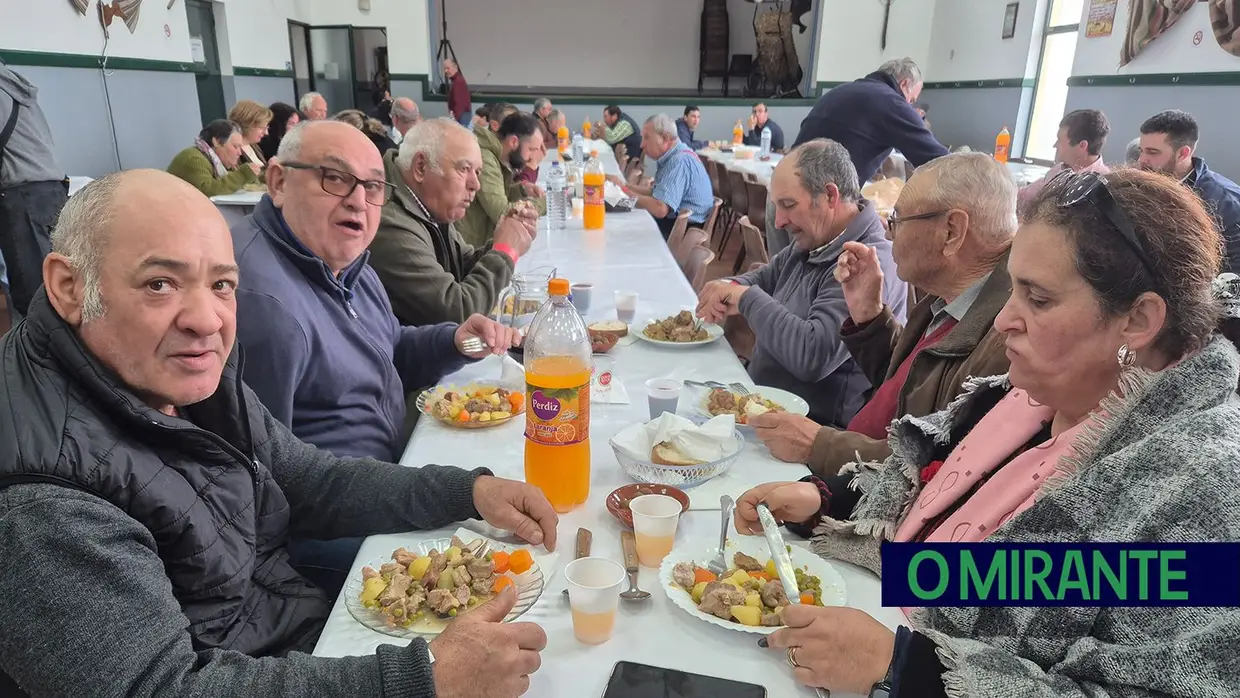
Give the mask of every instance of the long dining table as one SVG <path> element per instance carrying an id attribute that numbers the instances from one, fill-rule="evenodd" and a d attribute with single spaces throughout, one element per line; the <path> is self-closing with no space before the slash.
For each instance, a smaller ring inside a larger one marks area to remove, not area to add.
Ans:
<path id="1" fill-rule="evenodd" d="M 572 558 L 576 531 L 583 527 L 593 532 L 593 554 L 622 562 L 620 535 L 624 526 L 608 513 L 604 500 L 612 490 L 631 482 L 616 460 L 608 440 L 624 427 L 649 420 L 645 381 L 658 377 L 753 384 L 725 341 L 694 348 L 674 349 L 629 339 L 610 351 L 615 360 L 611 402 L 591 405 L 591 487 L 587 504 L 559 517 L 557 555 L 542 558 L 546 583 L 541 597 L 519 620 L 539 623 L 549 636 L 541 668 L 532 678 L 528 696 L 577 698 L 602 696 L 615 662 L 623 660 L 764 685 L 770 698 L 815 696 L 815 691 L 796 682 L 783 652 L 759 648 L 757 635 L 710 625 L 675 607 L 660 584 L 657 569 L 640 568 L 639 584 L 653 595 L 645 602 L 622 602 L 612 639 L 598 647 L 580 644 L 573 635 L 569 605 L 560 592 L 566 586 L 562 569 Z M 519 261 L 518 272 L 554 267 L 558 276 L 594 284 L 593 301 L 585 320 L 615 319 L 614 291 L 638 292 L 637 328 L 644 319 L 661 318 L 695 306 L 695 296 L 647 212 L 609 213 L 603 230 L 583 231 L 580 219 L 570 219 L 567 230 L 551 232 L 541 229 L 532 249 Z M 401 459 L 402 466 L 417 467 L 430 463 L 489 468 L 498 476 L 521 480 L 524 474 L 523 420 L 484 430 L 459 430 L 426 418 L 420 420 Z M 798 480 L 809 472 L 805 466 L 779 462 L 760 444 L 750 440 L 729 473 L 687 490 L 692 504 L 679 521 L 675 544 L 704 550 L 717 544 L 721 520 L 720 495 L 738 497 L 748 488 L 765 482 Z M 368 629 L 351 616 L 342 597 L 337 600 L 313 654 L 330 657 L 371 654 L 382 643 L 403 644 L 409 641 Z M 867 571 L 842 562 L 832 562 L 845 581 L 848 605 L 865 610 L 892 629 L 905 620 L 900 609 L 881 607 L 879 579 Z M 354 570 L 412 543 L 449 536 L 456 526 L 445 529 L 368 537 L 359 551 Z M 453 385 L 500 378 L 503 359 L 494 357 L 470 365 L 441 381 Z M 700 396 L 685 388 L 678 411 L 690 417 Z M 607 172 L 620 172 L 609 151 L 600 151 Z M 483 523 L 465 524 L 481 534 L 496 534 Z M 807 546 L 789 533 L 788 544 Z M 629 400 L 616 404 L 621 392 L 620 383 Z"/>

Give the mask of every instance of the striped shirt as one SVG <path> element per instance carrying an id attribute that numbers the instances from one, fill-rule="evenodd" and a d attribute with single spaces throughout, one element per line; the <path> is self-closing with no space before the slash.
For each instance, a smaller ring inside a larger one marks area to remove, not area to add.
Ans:
<path id="1" fill-rule="evenodd" d="M 691 211 L 689 222 L 704 223 L 713 206 L 714 200 L 712 188 L 707 172 L 696 154 L 682 142 L 677 141 L 662 157 L 658 158 L 652 197 L 665 203 L 670 209 L 669 217 L 674 217 L 680 209 L 687 208 Z"/>

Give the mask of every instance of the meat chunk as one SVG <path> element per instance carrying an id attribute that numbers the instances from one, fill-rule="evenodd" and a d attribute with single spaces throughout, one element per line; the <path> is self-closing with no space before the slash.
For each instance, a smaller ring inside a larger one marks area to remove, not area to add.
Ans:
<path id="1" fill-rule="evenodd" d="M 384 606 L 388 606 L 396 601 L 405 597 L 408 589 L 414 580 L 408 574 L 396 573 L 392 578 L 388 586 L 379 597 L 379 603 Z"/>
<path id="2" fill-rule="evenodd" d="M 435 589 L 431 591 L 427 599 L 427 603 L 431 610 L 440 616 L 447 616 L 450 610 L 457 608 L 461 605 L 452 591 L 448 590 Z"/>
<path id="3" fill-rule="evenodd" d="M 777 613 L 768 613 L 762 615 L 760 621 L 761 626 L 768 627 L 776 627 L 784 625 L 781 614 Z"/>
<path id="4" fill-rule="evenodd" d="M 409 609 L 419 609 L 426 598 L 426 592 L 419 584 L 413 584 L 408 591 L 406 598 Z"/>
<path id="5" fill-rule="evenodd" d="M 392 558 L 396 563 L 404 567 L 408 567 L 417 557 L 417 555 L 403 547 L 401 547 L 393 553 Z"/>
<path id="6" fill-rule="evenodd" d="M 710 582 L 704 590 L 701 602 L 698 607 L 701 611 L 726 620 L 731 618 L 731 606 L 744 604 L 745 596 L 740 589 L 731 584 L 720 582 Z"/>
<path id="7" fill-rule="evenodd" d="M 483 558 L 474 558 L 466 566 L 472 579 L 483 579 L 488 577 L 494 572 L 494 562 Z"/>
<path id="8" fill-rule="evenodd" d="M 496 576 L 492 575 L 487 577 L 479 579 L 475 579 L 470 585 L 471 591 L 480 597 L 489 597 L 492 593 L 495 577 Z"/>
<path id="9" fill-rule="evenodd" d="M 756 578 L 750 578 L 742 584 L 742 589 L 749 591 L 760 591 L 763 585 L 762 581 Z"/>
<path id="10" fill-rule="evenodd" d="M 470 575 L 466 566 L 461 566 L 453 568 L 453 580 L 456 585 L 469 585 L 472 581 L 472 575 Z"/>
<path id="11" fill-rule="evenodd" d="M 761 571 L 763 567 L 761 563 L 755 558 L 739 551 L 734 554 L 733 563 L 737 568 L 747 571 Z"/>
<path id="12" fill-rule="evenodd" d="M 457 547 L 463 551 L 467 549 L 468 547 L 459 537 L 454 535 L 450 540 L 451 545 Z"/>
<path id="13" fill-rule="evenodd" d="M 692 590 L 695 584 L 695 574 L 693 564 L 686 562 L 681 562 L 674 566 L 672 577 L 675 584 L 686 590 Z"/>
<path id="14" fill-rule="evenodd" d="M 454 596 L 461 606 L 467 605 L 471 594 L 469 586 L 465 584 L 460 584 L 453 592 Z"/>
<path id="15" fill-rule="evenodd" d="M 781 581 L 774 580 L 764 585 L 760 593 L 762 602 L 766 607 L 776 608 L 789 605 L 789 601 Z"/>
<path id="16" fill-rule="evenodd" d="M 362 571 L 362 576 L 364 581 L 373 578 L 377 578 L 381 576 L 380 573 L 370 566 L 365 566 Z"/>
<path id="17" fill-rule="evenodd" d="M 430 566 L 426 574 L 423 578 L 425 588 L 430 589 L 434 589 L 438 582 L 440 576 L 447 567 L 447 560 L 445 555 L 433 549 L 429 554 L 431 561 Z"/>
<path id="18" fill-rule="evenodd" d="M 416 614 L 417 604 L 411 603 L 409 597 L 402 597 L 385 608 L 385 616 L 389 627 L 393 627 L 404 624 L 412 615 Z"/>
<path id="19" fill-rule="evenodd" d="M 395 574 L 407 571 L 406 567 L 394 562 L 384 564 L 380 567 L 379 574 L 385 580 L 390 581 Z"/>

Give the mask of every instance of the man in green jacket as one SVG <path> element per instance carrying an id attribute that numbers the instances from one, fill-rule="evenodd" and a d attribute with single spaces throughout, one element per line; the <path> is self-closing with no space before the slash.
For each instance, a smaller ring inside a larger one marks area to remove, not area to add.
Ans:
<path id="1" fill-rule="evenodd" d="M 541 188 L 534 184 L 516 182 L 514 173 L 526 166 L 537 168 L 545 155 L 545 148 L 536 117 L 516 111 L 499 120 L 496 132 L 480 125 L 474 129 L 482 155 L 482 166 L 479 191 L 458 228 L 465 241 L 475 246 L 481 246 L 489 243 L 500 220 L 518 200 L 531 199 L 541 216 L 546 210 L 546 201 Z M 491 114 L 491 125 L 496 124 L 505 109 L 496 107 Z"/>
<path id="2" fill-rule="evenodd" d="M 494 244 L 477 249 L 465 242 L 452 224 L 463 218 L 478 191 L 483 159 L 476 139 L 468 130 L 446 117 L 421 121 L 407 132 L 399 150 L 384 154 L 385 180 L 396 185 L 395 192 L 384 207 L 378 231 L 370 247 L 370 265 L 376 270 L 386 290 L 394 312 L 402 325 L 418 326 L 446 322 L 460 323 L 474 313 L 489 314 L 511 279 L 517 258 L 528 250 L 536 231 L 536 218 L 504 215 L 494 230 Z"/>

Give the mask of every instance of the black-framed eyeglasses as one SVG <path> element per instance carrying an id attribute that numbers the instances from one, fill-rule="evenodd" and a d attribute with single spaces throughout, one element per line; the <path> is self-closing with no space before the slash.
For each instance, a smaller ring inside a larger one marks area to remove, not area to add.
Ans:
<path id="1" fill-rule="evenodd" d="M 285 162 L 281 165 L 287 168 L 311 171 L 317 169 L 320 173 L 320 183 L 324 192 L 342 198 L 349 197 L 359 185 L 363 189 L 365 199 L 370 205 L 383 206 L 390 199 L 394 191 L 394 185 L 383 180 L 363 180 L 351 174 L 332 167 L 293 162 Z"/>
<path id="2" fill-rule="evenodd" d="M 1074 173 L 1069 170 L 1064 170 L 1051 180 L 1047 187 L 1058 189 L 1057 200 L 1058 205 L 1063 208 L 1070 208 L 1085 202 L 1091 204 L 1118 231 L 1125 242 L 1134 253 L 1152 280 L 1158 280 L 1146 250 L 1127 215 L 1118 204 L 1109 189 L 1106 177 L 1095 172 Z"/>
<path id="3" fill-rule="evenodd" d="M 911 215 L 906 215 L 902 216 L 894 211 L 888 216 L 887 221 L 889 230 L 894 231 L 900 223 L 918 220 L 922 220 L 934 218 L 948 214 L 951 210 L 944 210 Z"/>

